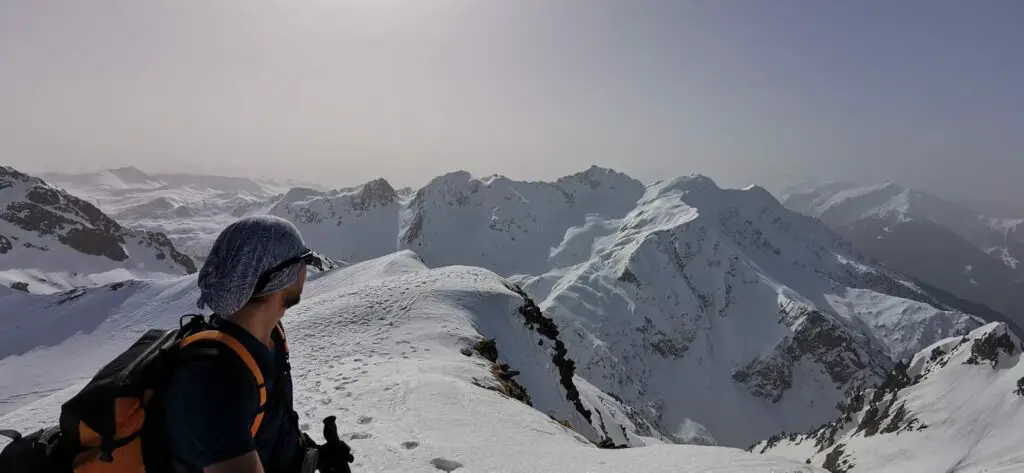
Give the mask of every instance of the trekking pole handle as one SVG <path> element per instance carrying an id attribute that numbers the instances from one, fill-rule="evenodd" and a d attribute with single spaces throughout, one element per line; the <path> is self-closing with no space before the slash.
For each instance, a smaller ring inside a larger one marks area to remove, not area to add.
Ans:
<path id="1" fill-rule="evenodd" d="M 324 427 L 324 436 L 327 444 L 340 444 L 341 440 L 339 436 L 336 424 L 336 416 L 329 416 L 323 419 Z"/>

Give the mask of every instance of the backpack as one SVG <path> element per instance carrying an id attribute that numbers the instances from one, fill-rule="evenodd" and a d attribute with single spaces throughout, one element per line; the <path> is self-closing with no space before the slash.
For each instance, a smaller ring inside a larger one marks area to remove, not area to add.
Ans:
<path id="1" fill-rule="evenodd" d="M 254 437 L 262 422 L 268 394 L 263 375 L 254 358 L 236 338 L 215 328 L 201 315 L 185 315 L 178 329 L 148 331 L 130 347 L 102 368 L 82 390 L 62 405 L 58 425 L 23 436 L 13 431 L 0 431 L 14 441 L 0 454 L 0 473 L 168 473 L 173 471 L 173 461 L 168 450 L 162 409 L 146 409 L 159 404 L 161 393 L 178 365 L 189 361 L 232 352 L 252 373 L 259 397 L 259 408 L 251 424 L 250 431 Z M 273 333 L 274 342 L 282 345 L 288 351 L 283 329 L 279 323 Z"/>

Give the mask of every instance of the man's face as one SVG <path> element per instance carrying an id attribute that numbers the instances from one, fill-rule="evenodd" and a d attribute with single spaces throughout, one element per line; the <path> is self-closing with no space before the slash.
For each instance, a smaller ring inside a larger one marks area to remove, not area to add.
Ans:
<path id="1" fill-rule="evenodd" d="M 282 303 L 285 309 L 291 308 L 300 302 L 303 289 L 307 274 L 307 269 L 304 265 L 300 270 L 297 280 L 293 284 L 282 290 Z"/>

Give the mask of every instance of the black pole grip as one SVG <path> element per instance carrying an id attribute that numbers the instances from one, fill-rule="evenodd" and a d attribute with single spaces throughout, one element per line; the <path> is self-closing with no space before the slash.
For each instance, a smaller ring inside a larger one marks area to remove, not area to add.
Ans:
<path id="1" fill-rule="evenodd" d="M 323 419 L 324 427 L 324 437 L 327 444 L 334 444 L 336 445 L 341 444 L 341 440 L 339 436 L 336 424 L 336 416 L 329 416 Z"/>

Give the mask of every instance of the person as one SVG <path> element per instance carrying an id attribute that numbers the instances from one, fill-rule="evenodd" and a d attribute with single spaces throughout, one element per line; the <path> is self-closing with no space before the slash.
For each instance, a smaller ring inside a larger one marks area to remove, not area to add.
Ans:
<path id="1" fill-rule="evenodd" d="M 335 435 L 323 445 L 317 445 L 300 430 L 293 404 L 293 386 L 283 329 L 277 330 L 286 311 L 300 302 L 309 264 L 314 264 L 315 256 L 305 245 L 297 228 L 287 220 L 270 215 L 242 218 L 226 227 L 216 240 L 198 276 L 200 294 L 199 307 L 213 310 L 208 324 L 234 338 L 251 354 L 264 378 L 265 404 L 260 406 L 261 394 L 250 370 L 235 356 L 204 357 L 180 364 L 168 382 L 162 402 L 168 449 L 178 473 L 288 473 L 313 470 L 310 461 L 323 473 L 347 473 L 353 459 L 350 449 Z M 325 431 L 332 430 L 334 417 L 325 419 Z M 262 414 L 258 427 L 253 418 Z"/>

